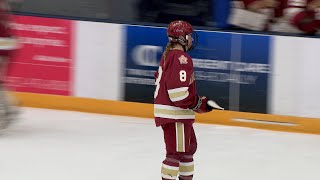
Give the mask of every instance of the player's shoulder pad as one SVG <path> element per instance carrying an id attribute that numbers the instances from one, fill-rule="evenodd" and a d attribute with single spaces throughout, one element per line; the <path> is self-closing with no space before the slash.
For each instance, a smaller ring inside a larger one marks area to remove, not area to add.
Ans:
<path id="1" fill-rule="evenodd" d="M 175 64 L 178 64 L 182 66 L 193 66 L 192 58 L 185 52 L 183 51 L 176 51 L 176 53 L 174 57 Z"/>

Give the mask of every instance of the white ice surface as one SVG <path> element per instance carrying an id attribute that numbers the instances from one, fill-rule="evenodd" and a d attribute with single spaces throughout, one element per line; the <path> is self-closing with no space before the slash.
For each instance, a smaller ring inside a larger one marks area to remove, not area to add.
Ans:
<path id="1" fill-rule="evenodd" d="M 0 180 L 157 180 L 161 180 L 160 173 L 161 163 L 165 156 L 164 145 L 161 128 L 155 127 L 153 120 L 137 118 L 53 110 L 26 108 L 22 108 L 21 118 L 7 130 L 0 132 Z M 194 124 L 198 140 L 198 150 L 195 156 L 195 180 L 320 180 L 320 135 L 311 135 L 259 130 L 247 128 L 200 124 Z"/>

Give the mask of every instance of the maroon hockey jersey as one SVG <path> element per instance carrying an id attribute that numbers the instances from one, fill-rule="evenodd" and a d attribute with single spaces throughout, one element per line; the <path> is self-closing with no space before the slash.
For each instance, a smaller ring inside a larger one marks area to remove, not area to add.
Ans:
<path id="1" fill-rule="evenodd" d="M 301 30 L 307 33 L 315 33 L 320 27 L 320 8 L 318 7 L 317 7 L 313 9 L 309 9 L 307 8 L 309 4 L 316 0 L 288 0 L 288 2 L 286 10 L 286 14 L 291 24 L 295 25 L 297 27 Z"/>
<path id="2" fill-rule="evenodd" d="M 12 37 L 10 26 L 10 15 L 8 14 L 9 8 L 8 4 L 7 4 L 6 0 L 0 0 L 0 56 L 9 56 L 11 51 L 17 48 L 17 41 L 16 39 Z"/>
<path id="3" fill-rule="evenodd" d="M 277 23 L 277 19 L 282 18 L 282 22 L 284 20 L 288 23 L 292 25 L 297 29 L 298 29 L 303 32 L 310 33 L 315 33 L 320 27 L 320 8 L 309 9 L 307 8 L 310 3 L 314 3 L 319 4 L 318 0 L 275 0 L 279 3 L 277 7 L 273 9 L 271 8 L 267 8 L 259 10 L 259 12 L 264 14 L 269 15 L 271 21 L 270 22 L 266 29 L 266 30 L 269 29 L 270 25 L 275 25 L 273 24 Z M 246 8 L 253 3 L 258 1 L 260 0 L 242 0 L 243 3 Z"/>
<path id="4" fill-rule="evenodd" d="M 278 2 L 278 6 L 275 8 L 274 9 L 270 8 L 266 8 L 261 10 L 261 13 L 268 14 L 266 15 L 270 15 L 273 16 L 269 18 L 276 18 L 281 17 L 283 16 L 283 12 L 287 5 L 287 1 L 289 0 L 275 0 Z M 255 2 L 259 0 L 242 0 L 243 4 L 244 2 L 245 7 L 248 7 L 250 4 Z M 271 11 L 273 12 L 268 12 Z"/>
<path id="5" fill-rule="evenodd" d="M 193 123 L 195 118 L 195 112 L 190 108 L 194 107 L 197 103 L 196 82 L 195 84 L 193 64 L 191 57 L 183 51 L 174 49 L 168 52 L 165 61 L 162 56 L 160 63 L 159 68 L 155 75 L 156 83 L 155 81 L 156 87 L 154 95 L 154 114 L 156 126 L 159 126 L 167 123 L 174 122 Z"/>

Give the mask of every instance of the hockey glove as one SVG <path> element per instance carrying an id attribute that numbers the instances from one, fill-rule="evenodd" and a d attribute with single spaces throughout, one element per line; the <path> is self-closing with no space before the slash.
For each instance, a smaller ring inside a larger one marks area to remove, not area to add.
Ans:
<path id="1" fill-rule="evenodd" d="M 192 110 L 198 113 L 204 113 L 209 112 L 213 110 L 213 107 L 209 106 L 207 102 L 210 100 L 204 96 L 198 96 L 198 100 L 196 105 L 193 109 L 192 107 Z"/>

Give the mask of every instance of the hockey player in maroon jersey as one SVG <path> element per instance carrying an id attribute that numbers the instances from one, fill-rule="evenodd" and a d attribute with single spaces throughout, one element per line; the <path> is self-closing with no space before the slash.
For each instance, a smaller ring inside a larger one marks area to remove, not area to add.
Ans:
<path id="1" fill-rule="evenodd" d="M 282 17 L 283 17 L 283 10 L 286 6 L 287 2 L 287 0 L 242 0 L 242 1 L 244 4 L 245 8 L 251 11 L 257 12 L 268 16 L 268 20 L 267 22 L 264 30 L 268 31 L 272 31 L 272 30 L 271 26 L 275 23 L 277 23 L 277 20 Z"/>
<path id="2" fill-rule="evenodd" d="M 160 63 L 159 68 L 155 75 L 156 83 L 156 87 L 154 95 L 154 113 L 156 126 L 162 126 L 166 148 L 166 157 L 162 165 L 161 174 L 163 180 L 175 179 L 179 176 L 180 180 L 185 179 L 192 180 L 194 169 L 193 156 L 197 148 L 197 142 L 193 126 L 195 119 L 195 112 L 201 113 L 210 112 L 213 108 L 206 103 L 209 101 L 206 97 L 197 95 L 192 59 L 186 52 L 194 48 L 197 44 L 197 36 L 192 27 L 188 22 L 182 21 L 173 21 L 168 25 L 167 34 L 169 41 L 163 54 Z"/>
<path id="3" fill-rule="evenodd" d="M 252 11 L 257 11 L 257 12 L 261 10 L 263 10 L 269 8 L 277 8 L 279 6 L 280 2 L 279 0 L 242 0 L 246 8 Z"/>
<path id="4" fill-rule="evenodd" d="M 0 0 L 0 129 L 4 129 L 5 128 L 9 125 L 16 113 L 17 112 L 15 107 L 13 106 L 12 101 L 12 97 L 8 95 L 8 94 L 5 89 L 4 85 L 4 81 L 7 67 L 8 61 L 12 55 L 13 51 L 17 48 L 17 43 L 16 39 L 12 36 L 9 23 L 10 23 L 10 17 L 8 13 L 9 8 L 7 3 L 6 0 Z"/>
<path id="5" fill-rule="evenodd" d="M 244 4 L 246 9 L 257 12 L 269 15 L 271 21 L 268 24 L 266 30 L 273 31 L 285 32 L 298 33 L 315 34 L 320 28 L 320 0 L 241 0 Z"/>

